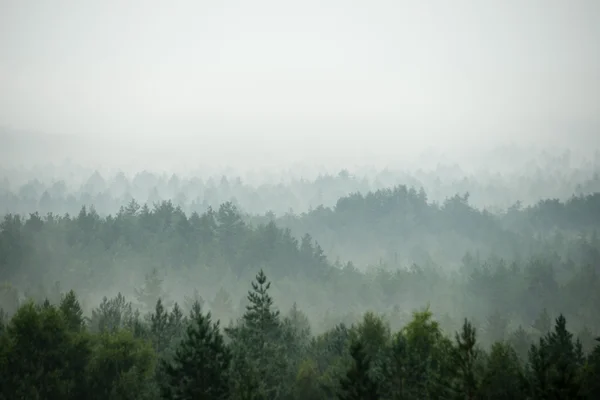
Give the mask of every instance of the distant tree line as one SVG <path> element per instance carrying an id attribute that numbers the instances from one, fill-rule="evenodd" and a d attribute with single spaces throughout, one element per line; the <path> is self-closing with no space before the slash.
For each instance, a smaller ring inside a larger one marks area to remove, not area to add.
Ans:
<path id="1" fill-rule="evenodd" d="M 333 207 L 339 198 L 358 192 L 363 194 L 400 185 L 426 190 L 430 200 L 440 203 L 458 193 L 470 192 L 470 203 L 477 208 L 486 208 L 496 213 L 507 209 L 519 201 L 528 207 L 543 198 L 554 198 L 564 201 L 573 195 L 585 195 L 600 191 L 600 162 L 575 169 L 569 161 L 562 158 L 549 158 L 545 160 L 531 160 L 520 169 L 513 165 L 514 172 L 502 174 L 483 171 L 471 173 L 454 164 L 439 164 L 433 168 L 411 171 L 386 169 L 360 168 L 352 172 L 347 171 L 312 173 L 305 177 L 291 171 L 272 176 L 264 175 L 260 179 L 244 178 L 232 173 L 201 177 L 194 174 L 190 176 L 143 171 L 127 176 L 122 171 L 109 173 L 90 170 L 72 164 L 64 167 L 40 166 L 32 170 L 0 168 L 0 215 L 10 212 L 25 214 L 37 211 L 43 214 L 48 212 L 76 214 L 82 206 L 94 204 L 98 213 L 103 216 L 116 213 L 121 205 L 128 203 L 131 199 L 150 204 L 170 200 L 188 214 L 205 212 L 209 206 L 216 209 L 220 204 L 230 201 L 250 215 L 272 212 L 279 216 L 289 213 L 302 213 L 320 206 Z"/>

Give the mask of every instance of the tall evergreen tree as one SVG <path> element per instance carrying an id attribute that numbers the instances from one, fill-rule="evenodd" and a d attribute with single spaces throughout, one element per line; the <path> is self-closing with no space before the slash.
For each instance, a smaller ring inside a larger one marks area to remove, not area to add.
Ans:
<path id="1" fill-rule="evenodd" d="M 167 382 L 162 388 L 163 395 L 166 399 L 181 400 L 210 400 L 227 399 L 230 391 L 229 368 L 231 360 L 231 354 L 225 343 L 219 327 L 219 322 L 212 322 L 210 312 L 205 315 L 203 314 L 199 303 L 195 303 L 190 314 L 190 322 L 184 338 L 177 347 L 172 362 L 163 361 L 162 366 L 167 378 Z"/>
<path id="2" fill-rule="evenodd" d="M 493 400 L 505 400 L 522 399 L 526 397 L 526 382 L 520 360 L 516 352 L 509 344 L 502 342 L 498 342 L 493 344 L 487 361 L 485 371 L 481 383 L 480 398 Z"/>
<path id="3" fill-rule="evenodd" d="M 348 370 L 345 377 L 340 380 L 340 392 L 337 399 L 344 400 L 379 400 L 379 394 L 378 385 L 369 375 L 371 361 L 361 341 L 359 340 L 354 340 L 350 347 L 350 354 L 352 358 L 352 364 Z"/>
<path id="4" fill-rule="evenodd" d="M 583 352 L 579 341 L 573 341 L 573 335 L 566 329 L 566 320 L 562 314 L 556 319 L 554 330 L 540 339 L 538 345 L 532 345 L 529 358 L 531 390 L 534 398 L 543 399 L 547 398 L 560 399 L 569 399 L 578 398 L 580 390 L 581 369 L 584 362 Z"/>
<path id="5" fill-rule="evenodd" d="M 150 332 L 155 351 L 161 356 L 169 345 L 171 336 L 169 330 L 169 313 L 164 307 L 160 298 L 156 301 L 155 311 L 150 316 Z"/>
<path id="6" fill-rule="evenodd" d="M 59 308 L 65 318 L 68 328 L 73 331 L 78 332 L 84 328 L 85 321 L 83 316 L 83 312 L 80 305 L 78 300 L 73 290 L 70 290 L 62 299 Z"/>
<path id="7" fill-rule="evenodd" d="M 270 283 L 261 269 L 252 283 L 252 290 L 248 292 L 246 311 L 238 325 L 226 330 L 227 334 L 232 340 L 232 347 L 234 354 L 234 368 L 237 377 L 243 376 L 241 369 L 247 370 L 245 380 L 249 377 L 254 376 L 256 381 L 252 383 L 246 383 L 240 387 L 256 386 L 260 387 L 259 391 L 261 396 L 270 399 L 278 399 L 284 391 L 283 383 L 288 367 L 285 356 L 285 345 L 283 341 L 283 330 L 279 312 L 273 306 L 273 300 L 269 294 Z"/>
<path id="8" fill-rule="evenodd" d="M 457 377 L 457 385 L 456 390 L 458 398 L 472 400 L 476 398 L 478 394 L 480 374 L 478 362 L 481 355 L 480 351 L 477 347 L 476 334 L 476 330 L 469 321 L 465 319 L 461 332 L 455 334 L 456 345 L 455 358 L 455 362 Z"/>

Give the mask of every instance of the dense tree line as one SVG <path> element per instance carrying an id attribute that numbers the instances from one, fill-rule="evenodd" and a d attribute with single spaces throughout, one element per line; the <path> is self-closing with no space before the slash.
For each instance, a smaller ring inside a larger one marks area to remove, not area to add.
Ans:
<path id="1" fill-rule="evenodd" d="M 384 317 L 371 312 L 366 312 L 356 324 L 339 324 L 321 334 L 313 334 L 306 315 L 296 306 L 282 316 L 269 292 L 270 282 L 261 270 L 252 283 L 243 315 L 224 329 L 197 300 L 185 311 L 176 303 L 169 309 L 158 299 L 154 310 L 143 316 L 120 296 L 103 302 L 86 318 L 73 291 L 63 294 L 58 304 L 28 300 L 18 306 L 13 315 L 0 319 L 0 398 L 55 399 L 419 399 L 427 398 L 490 399 L 596 399 L 600 396 L 600 340 L 587 352 L 569 330 L 565 317 L 560 315 L 546 327 L 546 331 L 520 354 L 511 341 L 499 340 L 488 346 L 480 345 L 478 330 L 466 318 L 454 336 L 444 332 L 429 310 L 414 311 L 411 318 L 400 330 L 392 330 Z"/>
<path id="2" fill-rule="evenodd" d="M 113 216 L 101 217 L 91 208 L 82 208 L 78 215 L 7 215 L 0 225 L 0 281 L 9 282 L 24 296 L 48 297 L 56 301 L 62 287 L 73 287 L 86 295 L 81 300 L 86 310 L 107 293 L 135 293 L 140 307 L 151 309 L 158 298 L 181 302 L 198 288 L 214 315 L 225 321 L 243 314 L 245 283 L 261 267 L 275 281 L 282 307 L 287 308 L 295 301 L 301 304 L 319 329 L 327 329 L 336 321 L 353 322 L 367 310 L 385 313 L 396 328 L 407 322 L 407 310 L 429 302 L 446 328 L 454 330 L 453 322 L 465 315 L 483 332 L 486 341 L 518 331 L 520 325 L 534 335 L 533 321 L 546 311 L 553 318 L 562 313 L 568 317 L 578 335 L 598 331 L 600 243 L 598 236 L 584 225 L 576 236 L 569 234 L 568 227 L 547 238 L 534 238 L 504 227 L 488 214 L 469 207 L 459 198 L 453 206 L 436 207 L 425 202 L 423 193 L 399 188 L 390 191 L 347 199 L 347 208 L 324 213 L 320 219 L 326 223 L 328 218 L 345 221 L 348 232 L 362 224 L 367 233 L 371 227 L 369 221 L 387 224 L 388 234 L 411 238 L 402 223 L 393 224 L 389 212 L 404 215 L 408 207 L 416 215 L 423 215 L 423 225 L 442 234 L 444 230 L 476 231 L 472 238 L 485 239 L 498 248 L 500 241 L 511 243 L 523 252 L 511 258 L 473 252 L 462 253 L 459 266 L 453 269 L 430 262 L 431 256 L 418 264 L 377 264 L 366 270 L 359 270 L 350 262 L 331 262 L 320 245 L 308 233 L 297 239 L 289 229 L 280 228 L 272 221 L 255 226 L 247 222 L 232 203 L 224 203 L 215 211 L 188 215 L 170 202 L 162 202 L 151 208 L 132 201 Z M 369 251 L 367 237 L 354 243 L 355 251 Z M 527 215 L 537 213 L 537 206 L 522 213 L 518 220 L 525 225 Z M 562 206 L 567 210 L 582 203 L 573 201 Z M 598 197 L 594 195 L 584 200 L 592 204 Z M 586 224 L 592 225 L 594 216 L 591 212 Z M 416 225 L 411 234 L 418 235 L 420 228 Z M 496 328 L 487 329 L 491 320 Z"/>
<path id="3" fill-rule="evenodd" d="M 530 155 L 522 161 L 506 163 L 506 159 L 515 160 L 514 151 L 504 155 L 503 162 L 496 162 L 491 170 L 472 170 L 444 160 L 438 155 L 431 155 L 431 160 L 438 160 L 429 167 L 416 169 L 379 169 L 363 167 L 352 170 L 333 171 L 323 168 L 312 168 L 300 173 L 292 169 L 278 174 L 268 170 L 260 174 L 240 174 L 229 170 L 206 172 L 199 171 L 188 175 L 145 171 L 127 175 L 123 172 L 90 170 L 73 164 L 61 166 L 39 166 L 31 170 L 0 167 L 0 214 L 11 212 L 25 214 L 37 211 L 43 214 L 48 212 L 76 214 L 83 205 L 94 204 L 98 213 L 103 216 L 116 213 L 121 205 L 133 199 L 150 204 L 170 199 L 187 214 L 204 212 L 210 207 L 217 208 L 222 203 L 230 201 L 251 215 L 271 212 L 281 216 L 292 210 L 298 214 L 320 206 L 333 207 L 340 197 L 359 192 L 364 194 L 402 184 L 427 191 L 429 200 L 440 203 L 458 193 L 470 192 L 470 203 L 477 208 L 487 208 L 495 211 L 504 210 L 519 201 L 527 206 L 535 204 L 540 198 L 555 198 L 564 201 L 573 195 L 585 195 L 600 191 L 600 156 L 584 165 L 576 166 L 569 154 L 536 156 Z M 501 164 L 512 166 L 500 174 Z"/>
<path id="4" fill-rule="evenodd" d="M 511 260 L 520 257 L 527 257 L 536 252 L 540 252 L 545 243 L 555 240 L 568 243 L 583 234 L 590 234 L 600 226 L 600 193 L 570 197 L 568 200 L 546 199 L 526 207 L 517 204 L 502 213 L 493 213 L 473 207 L 469 202 L 469 194 L 451 196 L 441 203 L 431 202 L 424 191 L 402 185 L 365 194 L 356 193 L 340 198 L 334 207 L 320 207 L 300 215 L 288 215 L 274 219 L 267 217 L 255 218 L 256 222 L 276 221 L 278 225 L 290 229 L 297 236 L 309 231 L 319 242 L 331 258 L 338 257 L 365 265 L 381 257 L 387 264 L 432 263 L 445 266 L 458 264 L 466 251 L 478 251 L 483 255 L 497 255 Z"/>
<path id="5" fill-rule="evenodd" d="M 465 252 L 477 250 L 486 255 L 492 253 L 510 259 L 539 243 L 534 236 L 546 235 L 556 229 L 573 231 L 594 229 L 598 221 L 598 192 L 600 188 L 600 175 L 589 173 L 585 187 L 564 189 L 557 198 L 538 197 L 525 206 L 521 202 L 505 203 L 507 207 L 496 208 L 500 193 L 507 192 L 502 183 L 486 183 L 492 201 L 474 200 L 477 183 L 471 179 L 458 179 L 447 189 L 440 191 L 410 175 L 383 171 L 371 179 L 350 176 L 346 170 L 336 175 L 323 175 L 313 181 L 293 180 L 285 184 L 265 184 L 254 188 L 237 178 L 203 179 L 161 175 L 142 172 L 130 179 L 121 173 L 108 180 L 95 171 L 78 189 L 69 189 L 64 181 L 45 184 L 36 179 L 15 188 L 7 181 L 0 185 L 0 213 L 26 215 L 33 212 L 76 215 L 83 207 L 92 205 L 101 217 L 117 214 L 121 206 L 133 200 L 151 205 L 159 204 L 166 198 L 186 214 L 201 214 L 226 202 L 233 203 L 243 215 L 244 220 L 253 224 L 274 221 L 280 226 L 289 228 L 299 240 L 307 231 L 317 240 L 331 259 L 350 260 L 360 266 L 382 260 L 389 264 L 424 263 L 457 264 Z M 547 183 L 551 176 L 535 176 L 541 183 L 527 182 L 526 187 L 555 187 Z M 396 186 L 399 180 L 407 184 Z M 433 188 L 424 192 L 424 186 Z M 296 214 L 294 210 L 306 210 Z"/>
<path id="6" fill-rule="evenodd" d="M 8 213 L 0 223 L 0 372 L 0 392 L 6 399 L 19 398 L 140 398 L 327 399 L 480 398 L 594 398 L 597 394 L 600 321 L 600 240 L 596 232 L 599 222 L 599 195 L 575 196 L 566 201 L 542 200 L 529 207 L 516 206 L 499 215 L 470 206 L 467 196 L 454 196 L 441 203 L 429 201 L 425 191 L 401 186 L 340 197 L 334 208 L 321 207 L 297 216 L 248 216 L 229 201 L 200 213 L 189 213 L 169 200 L 147 205 L 130 200 L 114 214 L 100 215 L 93 206 L 84 206 L 75 214 Z M 344 260 L 331 261 L 324 229 L 347 248 Z M 410 257 L 402 256 L 403 244 L 430 239 Z M 363 252 L 371 267 L 359 269 L 349 260 Z M 370 247 L 377 244 L 394 251 L 385 259 Z M 452 253 L 459 263 L 440 263 Z M 453 251 L 439 249 L 446 241 Z M 246 283 L 253 278 L 249 294 Z"/>

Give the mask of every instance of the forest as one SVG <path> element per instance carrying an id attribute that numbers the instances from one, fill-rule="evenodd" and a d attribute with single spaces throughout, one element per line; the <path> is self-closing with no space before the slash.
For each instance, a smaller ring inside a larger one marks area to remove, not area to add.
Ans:
<path id="1" fill-rule="evenodd" d="M 0 400 L 600 400 L 600 1 L 430 1 L 264 0 L 242 1 L 80 1 L 0 0 Z"/>
<path id="2" fill-rule="evenodd" d="M 516 198 L 524 190 L 496 181 L 496 186 L 475 175 L 438 183 L 449 195 L 404 174 L 383 171 L 371 177 L 344 172 L 315 178 L 257 185 L 226 176 L 206 181 L 143 172 L 128 178 L 121 172 L 108 179 L 94 170 L 78 188 L 74 179 L 33 179 L 14 183 L 7 176 L 2 183 L 0 242 L 0 399 L 15 399 L 595 399 L 600 398 L 600 196 L 596 167 L 584 173 L 562 172 L 562 179 L 554 172 L 522 178 L 530 189 L 529 200 L 506 205 L 506 198 Z M 552 178 L 565 184 L 551 197 L 531 197 Z M 480 194 L 474 205 L 469 186 Z M 506 192 L 505 198 L 491 201 L 498 192 Z M 286 201 L 299 209 L 286 211 Z M 277 212 L 268 204 L 279 204 Z"/>

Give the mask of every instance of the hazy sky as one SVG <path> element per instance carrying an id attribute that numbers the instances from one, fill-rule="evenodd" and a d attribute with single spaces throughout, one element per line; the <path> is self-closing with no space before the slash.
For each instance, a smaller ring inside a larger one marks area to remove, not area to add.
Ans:
<path id="1" fill-rule="evenodd" d="M 246 160 L 259 160 L 269 153 L 278 153 L 281 160 L 321 158 L 339 148 L 335 156 L 351 160 L 363 157 L 390 157 L 430 145 L 458 148 L 510 138 L 517 140 L 543 138 L 546 143 L 570 135 L 574 141 L 590 140 L 597 147 L 600 134 L 600 0 L 408 1 L 301 0 L 207 1 L 119 1 L 0 0 L 0 126 L 50 133 L 74 134 L 87 139 L 118 139 L 174 154 L 203 154 L 208 159 L 232 157 L 235 152 L 247 151 Z"/>

